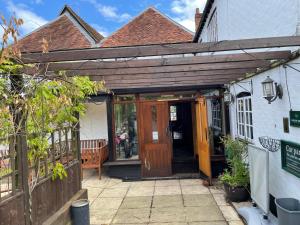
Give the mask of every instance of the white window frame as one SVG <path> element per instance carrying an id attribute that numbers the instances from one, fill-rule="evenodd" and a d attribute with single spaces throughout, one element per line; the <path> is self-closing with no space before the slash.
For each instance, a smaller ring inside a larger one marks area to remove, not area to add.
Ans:
<path id="1" fill-rule="evenodd" d="M 212 120 L 212 126 L 213 128 L 218 130 L 222 130 L 222 126 L 221 109 L 221 104 L 219 100 L 215 102 L 212 101 L 211 104 Z"/>
<path id="2" fill-rule="evenodd" d="M 254 136 L 253 127 L 253 115 L 252 108 L 253 110 L 252 104 L 252 100 L 251 96 L 246 96 L 244 97 L 238 97 L 237 100 L 237 113 L 236 117 L 237 125 L 237 133 L 238 137 L 244 139 L 249 140 L 253 140 Z"/>
<path id="3" fill-rule="evenodd" d="M 218 32 L 217 15 L 217 8 L 215 8 L 209 20 L 207 27 L 207 41 L 210 42 L 217 42 L 218 40 Z"/>

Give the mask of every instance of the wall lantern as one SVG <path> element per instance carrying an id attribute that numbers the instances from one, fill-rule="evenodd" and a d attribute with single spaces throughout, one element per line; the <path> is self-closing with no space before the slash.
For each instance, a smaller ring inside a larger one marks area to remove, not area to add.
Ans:
<path id="1" fill-rule="evenodd" d="M 268 76 L 262 83 L 263 89 L 263 96 L 268 102 L 270 104 L 278 98 L 282 99 L 283 94 L 281 85 L 279 83 L 279 85 L 273 80 Z"/>
<path id="2" fill-rule="evenodd" d="M 227 104 L 231 104 L 229 103 L 233 102 L 233 97 L 229 90 L 227 89 L 224 93 L 224 102 Z"/>

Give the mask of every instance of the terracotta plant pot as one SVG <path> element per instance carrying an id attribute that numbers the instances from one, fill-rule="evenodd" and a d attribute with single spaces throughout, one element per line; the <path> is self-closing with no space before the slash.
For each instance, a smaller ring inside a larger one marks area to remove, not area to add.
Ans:
<path id="1" fill-rule="evenodd" d="M 235 202 L 240 202 L 247 201 L 249 199 L 250 195 L 248 191 L 245 187 L 231 187 L 229 184 L 225 183 L 224 184 L 224 185 L 226 196 L 230 201 Z"/>

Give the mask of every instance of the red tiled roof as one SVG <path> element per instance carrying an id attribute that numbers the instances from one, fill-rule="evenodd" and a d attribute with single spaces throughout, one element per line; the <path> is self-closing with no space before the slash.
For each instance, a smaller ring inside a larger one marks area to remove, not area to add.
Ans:
<path id="1" fill-rule="evenodd" d="M 66 11 L 68 11 L 78 22 L 90 35 L 95 41 L 97 43 L 99 43 L 104 37 L 92 27 L 87 23 L 79 16 L 67 5 L 65 5 L 65 6 L 61 12 L 60 15 L 61 15 Z"/>
<path id="2" fill-rule="evenodd" d="M 94 47 L 95 43 L 99 43 L 104 37 L 95 30 L 84 21 L 69 7 L 65 6 L 60 15 L 57 19 L 41 27 L 34 31 L 30 34 L 19 40 L 18 45 L 22 53 L 23 52 L 33 52 L 42 51 L 42 44 L 43 38 L 48 41 L 49 51 L 58 50 L 74 49 L 83 48 L 87 48 Z M 68 15 L 66 11 L 70 13 Z"/>
<path id="3" fill-rule="evenodd" d="M 126 46 L 141 45 L 154 44 L 171 43 L 190 42 L 193 38 L 193 33 L 189 31 L 185 28 L 169 18 L 165 16 L 155 9 L 153 8 L 149 8 L 140 15 L 107 38 L 102 41 L 101 47 L 109 47 Z"/>

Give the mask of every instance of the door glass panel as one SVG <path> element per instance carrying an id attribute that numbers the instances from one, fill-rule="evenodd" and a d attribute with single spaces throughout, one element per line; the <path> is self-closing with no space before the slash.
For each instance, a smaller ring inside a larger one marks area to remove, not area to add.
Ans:
<path id="1" fill-rule="evenodd" d="M 159 137 L 158 133 L 157 118 L 157 107 L 155 106 L 151 106 L 152 123 L 152 139 L 153 143 L 158 143 Z"/>
<path id="2" fill-rule="evenodd" d="M 176 106 L 170 106 L 170 120 L 173 121 L 177 121 L 177 110 Z"/>
<path id="3" fill-rule="evenodd" d="M 115 137 L 116 159 L 120 160 L 129 159 L 138 159 L 138 147 L 137 126 L 136 111 L 136 107 L 135 103 L 126 103 L 122 104 L 115 104 L 114 107 L 115 132 Z"/>

